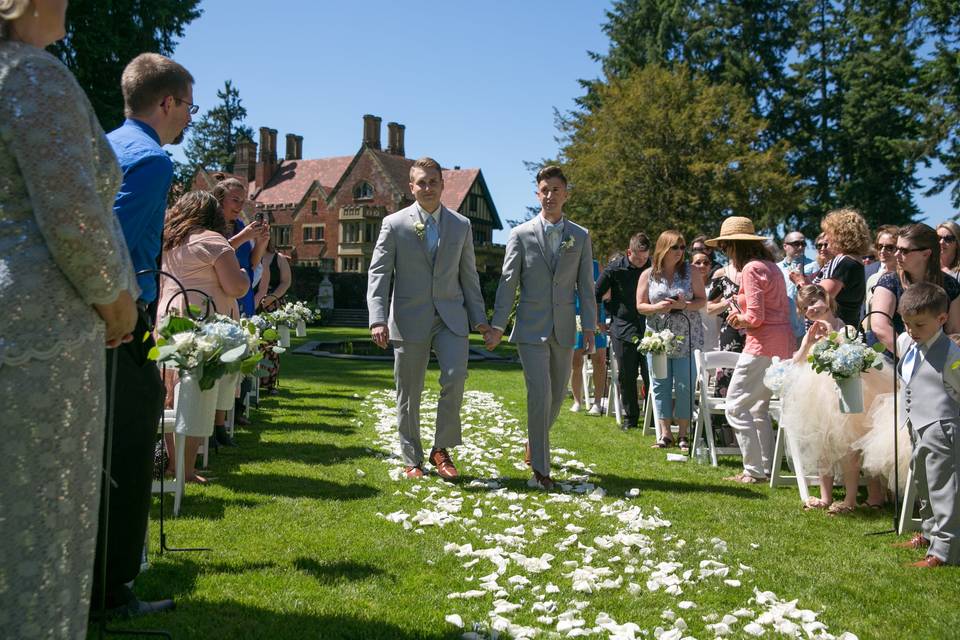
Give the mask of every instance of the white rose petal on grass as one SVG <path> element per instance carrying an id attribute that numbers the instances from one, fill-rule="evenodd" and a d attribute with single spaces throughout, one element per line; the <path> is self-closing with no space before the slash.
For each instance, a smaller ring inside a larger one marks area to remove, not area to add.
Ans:
<path id="1" fill-rule="evenodd" d="M 445 617 L 445 621 L 450 624 L 458 628 L 463 628 L 463 621 L 461 616 L 457 614 L 451 614 L 446 616 Z"/>
<path id="2" fill-rule="evenodd" d="M 364 477 L 367 475 L 366 474 L 363 470 L 359 469 L 356 469 L 356 475 L 359 477 Z"/>
<path id="3" fill-rule="evenodd" d="M 744 632 L 752 636 L 758 637 L 764 635 L 765 631 L 764 627 L 754 622 L 752 622 L 743 627 L 743 632 Z"/>
<path id="4" fill-rule="evenodd" d="M 723 581 L 727 586 L 736 588 L 741 586 L 741 582 L 740 580 L 732 579 L 727 579 Z"/>
<path id="5" fill-rule="evenodd" d="M 696 604 L 691 601 L 682 601 L 677 604 L 678 608 L 685 610 L 690 609 L 696 608 Z"/>

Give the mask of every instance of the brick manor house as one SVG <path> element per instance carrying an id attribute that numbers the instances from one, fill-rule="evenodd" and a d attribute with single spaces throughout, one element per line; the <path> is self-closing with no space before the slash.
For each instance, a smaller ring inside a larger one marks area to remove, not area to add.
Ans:
<path id="1" fill-rule="evenodd" d="M 277 130 L 266 127 L 259 128 L 259 145 L 249 140 L 238 142 L 233 176 L 248 185 L 249 204 L 245 212 L 249 220 L 262 211 L 271 224 L 271 235 L 276 246 L 300 266 L 314 266 L 326 271 L 366 273 L 378 235 L 382 217 L 414 203 L 409 187 L 409 169 L 415 160 L 404 156 L 404 125 L 392 122 L 387 124 L 388 142 L 386 150 L 381 150 L 381 118 L 364 114 L 362 144 L 356 155 L 303 160 L 302 155 L 302 136 L 287 133 L 285 158 L 277 161 Z M 443 169 L 444 187 L 442 201 L 445 206 L 469 218 L 472 223 L 478 272 L 498 273 L 502 265 L 504 246 L 492 244 L 492 232 L 504 228 L 480 169 L 455 168 Z M 213 172 L 201 169 L 194 178 L 194 189 L 210 189 L 215 183 Z"/>

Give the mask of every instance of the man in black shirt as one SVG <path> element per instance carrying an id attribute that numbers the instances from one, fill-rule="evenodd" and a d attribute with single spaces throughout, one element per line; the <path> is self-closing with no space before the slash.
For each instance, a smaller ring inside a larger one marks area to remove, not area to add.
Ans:
<path id="1" fill-rule="evenodd" d="M 641 272 L 650 266 L 650 241 L 644 233 L 637 233 L 630 240 L 626 255 L 610 262 L 601 274 L 596 284 L 596 297 L 599 305 L 608 291 L 611 297 L 606 306 L 610 314 L 610 345 L 618 364 L 618 388 L 624 408 L 624 420 L 622 426 L 624 430 L 638 426 L 640 411 L 639 407 L 637 383 L 638 371 L 642 374 L 645 391 L 650 386 L 646 360 L 637 350 L 636 341 L 643 336 L 645 329 L 645 317 L 637 312 L 636 303 L 637 285 Z"/>

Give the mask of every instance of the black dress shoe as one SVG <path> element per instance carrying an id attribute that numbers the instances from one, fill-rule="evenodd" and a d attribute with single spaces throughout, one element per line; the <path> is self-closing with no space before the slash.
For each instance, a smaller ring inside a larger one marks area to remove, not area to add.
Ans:
<path id="1" fill-rule="evenodd" d="M 219 446 L 230 447 L 234 447 L 238 446 L 228 433 L 226 429 L 225 425 L 215 425 L 215 430 L 213 438 Z"/>

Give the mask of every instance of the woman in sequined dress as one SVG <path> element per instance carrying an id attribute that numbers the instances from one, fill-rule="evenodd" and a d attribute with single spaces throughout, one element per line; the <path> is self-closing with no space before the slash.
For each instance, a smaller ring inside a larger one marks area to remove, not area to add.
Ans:
<path id="1" fill-rule="evenodd" d="M 70 72 L 43 48 L 63 37 L 66 0 L 0 0 L 0 310 L 0 460 L 4 460 L 0 491 L 0 636 L 20 639 L 85 638 L 97 526 L 105 416 L 105 342 L 108 347 L 129 340 L 136 321 L 136 284 L 127 249 L 111 207 L 121 178 L 117 162 L 88 101 Z"/>

